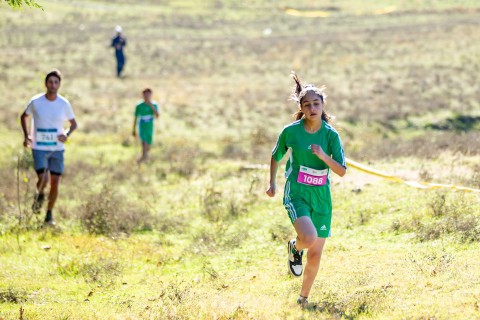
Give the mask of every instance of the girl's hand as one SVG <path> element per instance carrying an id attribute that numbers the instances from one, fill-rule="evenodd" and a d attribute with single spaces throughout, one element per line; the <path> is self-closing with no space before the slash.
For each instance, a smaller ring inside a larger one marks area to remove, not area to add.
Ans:
<path id="1" fill-rule="evenodd" d="M 328 156 L 319 145 L 312 144 L 311 147 L 312 153 L 316 155 L 322 160 L 323 160 Z"/>
<path id="2" fill-rule="evenodd" d="M 266 194 L 270 197 L 274 197 L 275 195 L 276 190 L 276 186 L 275 184 L 271 184 L 267 191 L 266 190 Z"/>

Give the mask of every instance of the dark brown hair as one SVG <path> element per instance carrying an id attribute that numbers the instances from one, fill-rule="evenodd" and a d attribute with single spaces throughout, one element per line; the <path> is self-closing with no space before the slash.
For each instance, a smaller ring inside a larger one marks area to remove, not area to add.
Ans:
<path id="1" fill-rule="evenodd" d="M 152 90 L 149 88 L 145 88 L 142 92 L 143 94 L 148 93 L 152 93 Z"/>
<path id="2" fill-rule="evenodd" d="M 318 87 L 314 86 L 316 85 L 310 84 L 303 84 L 296 73 L 292 71 L 291 76 L 295 82 L 295 87 L 294 85 L 293 91 L 291 95 L 291 99 L 297 103 L 298 107 L 297 112 L 293 115 L 295 120 L 299 120 L 303 118 L 304 114 L 301 110 L 301 105 L 303 97 L 309 92 L 313 92 L 319 96 L 322 102 L 323 106 L 322 116 L 321 116 L 323 120 L 330 124 L 333 122 L 333 117 L 328 114 L 325 109 L 326 103 L 326 96 L 325 92 L 326 86 Z"/>
<path id="3" fill-rule="evenodd" d="M 62 79 L 61 72 L 59 70 L 55 69 L 51 71 L 46 75 L 45 79 L 45 83 L 47 83 L 48 79 L 53 76 L 54 77 L 58 78 L 59 82 L 61 82 L 61 77 Z"/>

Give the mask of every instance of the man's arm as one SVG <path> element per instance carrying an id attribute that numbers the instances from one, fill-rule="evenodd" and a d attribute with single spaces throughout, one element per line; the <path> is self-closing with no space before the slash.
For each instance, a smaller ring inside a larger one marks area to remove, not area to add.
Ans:
<path id="1" fill-rule="evenodd" d="M 74 119 L 69 120 L 70 123 L 70 127 L 66 134 L 68 138 L 72 133 L 72 132 L 76 130 L 78 126 L 76 120 Z"/>
<path id="2" fill-rule="evenodd" d="M 69 119 L 70 125 L 70 127 L 65 134 L 60 134 L 58 138 L 60 142 L 65 143 L 70 135 L 71 135 L 73 131 L 77 129 L 77 123 L 75 119 L 71 119 L 70 121 Z"/>
<path id="3" fill-rule="evenodd" d="M 23 142 L 24 147 L 28 147 L 31 146 L 32 143 L 31 138 L 28 133 L 28 129 L 27 122 L 28 116 L 26 112 L 23 112 L 20 118 L 21 125 L 24 136 L 24 144 Z"/>

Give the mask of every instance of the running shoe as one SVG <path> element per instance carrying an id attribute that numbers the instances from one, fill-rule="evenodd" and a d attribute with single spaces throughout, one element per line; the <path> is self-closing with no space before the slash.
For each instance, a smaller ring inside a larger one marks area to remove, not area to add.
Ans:
<path id="1" fill-rule="evenodd" d="M 288 267 L 289 271 L 292 275 L 296 277 L 300 277 L 301 276 L 303 272 L 302 259 L 303 254 L 303 250 L 299 252 L 295 249 L 296 240 L 294 239 L 293 239 L 288 242 Z"/>
<path id="2" fill-rule="evenodd" d="M 36 193 L 34 197 L 34 200 L 32 206 L 32 210 L 34 214 L 39 214 L 43 205 L 43 203 L 45 199 L 45 195 L 42 193 Z"/>
<path id="3" fill-rule="evenodd" d="M 53 215 L 51 210 L 48 210 L 46 214 L 45 220 L 44 221 L 45 225 L 50 226 L 55 226 L 56 224 L 55 220 L 53 219 Z"/>
<path id="4" fill-rule="evenodd" d="M 308 298 L 306 297 L 299 296 L 297 300 L 297 304 L 300 305 L 301 308 L 304 309 L 308 306 Z"/>

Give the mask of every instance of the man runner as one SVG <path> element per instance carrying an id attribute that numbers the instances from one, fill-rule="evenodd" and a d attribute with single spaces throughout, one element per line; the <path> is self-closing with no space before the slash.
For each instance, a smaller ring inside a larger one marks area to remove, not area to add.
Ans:
<path id="1" fill-rule="evenodd" d="M 135 138 L 137 136 L 136 129 L 138 124 L 139 135 L 142 146 L 142 155 L 139 160 L 139 164 L 140 163 L 147 160 L 149 151 L 153 141 L 154 125 L 154 118 L 159 118 L 159 110 L 158 106 L 155 102 L 151 100 L 152 96 L 152 90 L 149 88 L 145 88 L 142 93 L 144 101 L 138 103 L 135 110 L 135 114 L 132 134 Z"/>
<path id="2" fill-rule="evenodd" d="M 54 70 L 46 75 L 45 82 L 47 92 L 36 95 L 29 102 L 25 110 L 20 117 L 24 138 L 24 147 L 31 147 L 33 156 L 35 169 L 37 173 L 38 178 L 36 191 L 32 208 L 33 212 L 37 214 L 40 213 L 45 197 L 44 191 L 50 179 L 50 190 L 48 200 L 48 205 L 45 220 L 46 225 L 55 225 L 52 212 L 58 195 L 58 190 L 60 178 L 64 171 L 64 144 L 77 126 L 73 111 L 69 101 L 57 93 L 61 84 L 61 74 L 58 70 Z M 31 134 L 28 133 L 27 120 L 28 116 L 32 116 Z M 67 119 L 70 123 L 70 129 L 64 130 L 64 124 Z"/>
<path id="3" fill-rule="evenodd" d="M 122 27 L 120 26 L 116 26 L 115 31 L 116 31 L 116 35 L 112 40 L 111 48 L 112 47 L 116 48 L 115 49 L 115 55 L 117 62 L 117 77 L 119 77 L 120 79 L 125 63 L 125 56 L 123 50 L 127 43 L 126 39 L 122 32 L 123 32 Z"/>

